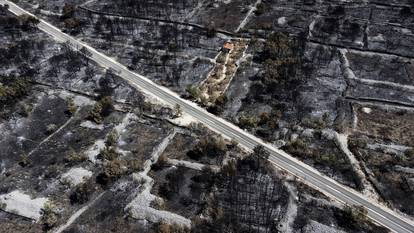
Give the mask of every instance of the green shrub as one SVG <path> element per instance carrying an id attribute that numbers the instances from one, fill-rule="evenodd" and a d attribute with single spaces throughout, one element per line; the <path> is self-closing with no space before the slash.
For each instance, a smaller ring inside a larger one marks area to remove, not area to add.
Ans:
<path id="1" fill-rule="evenodd" d="M 102 107 L 101 103 L 97 102 L 89 112 L 89 116 L 88 119 L 95 122 L 95 123 L 100 124 L 103 122 L 103 118 L 101 114 L 102 112 Z"/>
<path id="2" fill-rule="evenodd" d="M 116 148 L 112 147 L 105 146 L 105 148 L 100 151 L 100 157 L 104 160 L 112 161 L 119 158 L 119 154 L 116 150 Z"/>
<path id="3" fill-rule="evenodd" d="M 77 106 L 76 106 L 74 101 L 73 98 L 69 98 L 66 100 L 67 104 L 67 108 L 66 113 L 71 116 L 77 111 Z"/>
<path id="4" fill-rule="evenodd" d="M 65 158 L 65 162 L 72 163 L 80 163 L 86 161 L 88 159 L 86 155 L 82 153 L 77 153 L 73 150 L 71 150 Z"/>
<path id="5" fill-rule="evenodd" d="M 158 233 L 189 233 L 192 231 L 186 227 L 175 224 L 168 224 L 164 222 L 159 222 L 161 223 L 156 224 L 154 228 L 154 231 Z"/>
<path id="6" fill-rule="evenodd" d="M 88 119 L 95 122 L 95 123 L 100 124 L 103 122 L 103 118 L 109 115 L 114 109 L 112 98 L 110 96 L 106 96 L 102 98 L 97 102 L 96 102 L 92 109 L 89 111 L 89 115 Z"/>
<path id="7" fill-rule="evenodd" d="M 177 104 L 174 106 L 174 114 L 175 112 L 174 117 L 175 117 L 177 118 L 182 116 L 183 112 L 181 106 Z"/>
<path id="8" fill-rule="evenodd" d="M 56 124 L 51 124 L 47 125 L 47 130 L 46 128 L 47 134 L 51 134 L 57 130 L 58 128 Z"/>
<path id="9" fill-rule="evenodd" d="M 128 161 L 127 163 L 129 172 L 131 173 L 141 171 L 143 169 L 144 161 L 142 157 L 138 157 L 140 158 L 135 158 Z"/>
<path id="10" fill-rule="evenodd" d="M 253 12 L 257 15 L 262 15 L 265 11 L 266 10 L 265 5 L 264 3 L 259 3 L 256 8 L 255 12 Z"/>
<path id="11" fill-rule="evenodd" d="M 111 147 L 116 146 L 119 138 L 119 136 L 118 132 L 114 129 L 107 135 L 105 142 L 105 144 L 107 147 Z"/>
<path id="12" fill-rule="evenodd" d="M 312 152 L 306 142 L 300 139 L 297 139 L 297 140 L 289 142 L 288 144 L 281 148 L 287 151 L 289 153 L 295 156 L 299 157 L 306 158 L 309 156 L 313 156 Z"/>
<path id="13" fill-rule="evenodd" d="M 259 120 L 254 116 L 248 116 L 243 115 L 238 118 L 239 125 L 243 128 L 256 128 L 258 126 Z"/>
<path id="14" fill-rule="evenodd" d="M 101 106 L 102 106 L 101 115 L 104 116 L 104 117 L 109 115 L 114 109 L 113 101 L 111 96 L 106 96 L 102 98 L 101 98 L 99 102 L 100 102 Z"/>
<path id="15" fill-rule="evenodd" d="M 299 40 L 290 37 L 284 33 L 273 33 L 268 39 L 265 44 L 264 51 L 265 53 L 264 58 L 265 60 L 264 65 L 265 71 L 263 77 L 263 82 L 269 85 L 273 83 L 280 84 L 284 84 L 291 80 L 295 78 L 297 70 L 299 70 L 301 65 L 300 53 L 301 51 Z"/>
<path id="16" fill-rule="evenodd" d="M 69 199 L 70 199 L 71 204 L 83 204 L 89 201 L 90 197 L 91 193 L 92 195 L 93 190 L 91 185 L 87 183 L 83 183 L 83 184 L 78 185 L 75 189 L 70 195 Z"/>
<path id="17" fill-rule="evenodd" d="M 206 136 L 200 139 L 200 140 L 194 149 L 188 152 L 187 155 L 191 158 L 197 160 L 201 158 L 201 157 L 205 155 L 206 156 L 215 157 L 223 155 L 226 151 L 227 149 L 227 145 L 223 138 L 219 136 Z"/>
<path id="18" fill-rule="evenodd" d="M 97 183 L 105 186 L 117 179 L 121 176 L 125 174 L 127 170 L 123 162 L 117 159 L 115 159 L 104 164 L 102 172 L 96 177 L 96 181 Z"/>
<path id="19" fill-rule="evenodd" d="M 227 164 L 222 167 L 221 172 L 226 176 L 235 176 L 237 172 L 237 162 L 233 160 L 229 160 Z"/>
<path id="20" fill-rule="evenodd" d="M 0 105 L 3 105 L 16 103 L 16 99 L 17 100 L 27 95 L 32 85 L 29 81 L 28 79 L 19 77 L 10 76 L 6 77 L 4 76 L 0 76 Z"/>
<path id="21" fill-rule="evenodd" d="M 46 230 L 48 230 L 54 227 L 58 221 L 57 209 L 54 203 L 47 201 L 43 207 L 41 221 L 42 222 L 45 229 Z"/>
<path id="22" fill-rule="evenodd" d="M 353 139 L 349 140 L 349 147 L 352 152 L 359 150 L 357 149 L 362 149 L 367 148 L 367 144 L 368 144 L 367 140 L 363 138 L 355 138 L 357 139 Z"/>
<path id="23" fill-rule="evenodd" d="M 326 128 L 327 124 L 325 116 L 320 118 L 313 119 L 307 118 L 302 119 L 302 123 L 305 127 L 314 129 L 318 129 L 320 130 Z"/>
<path id="24" fill-rule="evenodd" d="M 20 161 L 18 163 L 21 167 L 25 167 L 30 164 L 30 162 L 29 158 L 27 154 L 22 154 L 20 157 Z"/>
<path id="25" fill-rule="evenodd" d="M 156 163 L 152 165 L 152 169 L 156 171 L 162 169 L 166 166 L 167 166 L 168 162 L 167 159 L 168 159 L 163 153 L 158 159 Z"/>
<path id="26" fill-rule="evenodd" d="M 407 158 L 408 159 L 414 159 L 414 148 L 410 148 L 412 149 L 409 149 L 405 151 L 405 155 Z"/>
<path id="27" fill-rule="evenodd" d="M 368 212 L 366 208 L 363 206 L 359 206 L 353 205 L 355 206 L 349 206 L 347 205 L 344 209 L 344 215 L 343 217 L 350 223 L 356 224 L 359 223 L 367 221 L 368 217 L 367 216 Z"/>
<path id="28" fill-rule="evenodd" d="M 200 99 L 201 95 L 201 93 L 199 89 L 198 88 L 191 85 L 189 85 L 186 87 L 186 91 L 190 96 L 191 97 L 196 100 Z"/>

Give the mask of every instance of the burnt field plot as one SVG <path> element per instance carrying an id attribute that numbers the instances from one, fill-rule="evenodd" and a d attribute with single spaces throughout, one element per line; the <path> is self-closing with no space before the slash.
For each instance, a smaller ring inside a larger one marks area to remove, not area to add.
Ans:
<path id="1" fill-rule="evenodd" d="M 355 104 L 356 113 L 359 119 L 356 130 L 350 138 L 350 146 L 351 150 L 363 164 L 364 171 L 383 198 L 389 205 L 394 206 L 409 214 L 413 215 L 413 207 L 412 203 L 413 199 L 412 191 L 414 187 L 413 169 L 413 155 L 412 142 L 413 112 L 402 109 L 394 110 L 396 109 L 373 106 L 363 106 Z"/>
<path id="2" fill-rule="evenodd" d="M 236 31 L 241 23 L 245 18 L 249 11 L 256 1 L 254 0 L 243 1 L 239 0 L 227 1 L 214 1 L 216 2 L 198 0 L 162 1 L 116 1 L 106 0 L 104 1 L 96 1 L 83 5 L 83 8 L 93 9 L 99 12 L 103 12 L 121 15 L 122 16 L 130 16 L 140 18 L 146 18 L 173 21 L 179 23 L 187 23 L 204 27 L 213 30 L 220 29 L 232 32 Z"/>
<path id="3" fill-rule="evenodd" d="M 215 57 L 226 38 L 208 37 L 205 30 L 179 25 L 145 20 L 129 19 L 123 19 L 94 15 L 90 27 L 91 31 L 85 31 L 85 35 L 79 34 L 78 37 L 108 54 L 117 58 L 122 63 L 128 66 L 130 69 L 147 76 L 157 82 L 169 87 L 178 92 L 185 93 L 185 88 L 189 85 L 193 85 L 201 82 L 213 66 Z"/>
<path id="4" fill-rule="evenodd" d="M 169 20 L 159 20 L 162 16 L 157 15 L 150 6 L 147 10 L 150 18 L 141 17 L 140 13 L 112 12 L 116 9 L 123 9 L 112 6 L 125 3 L 112 3 L 94 2 L 76 8 L 72 5 L 71 12 L 66 16 L 42 15 L 68 32 L 116 59 L 129 68 L 158 82 L 182 94 L 186 93 L 185 89 L 189 85 L 195 85 L 203 80 L 215 64 L 215 57 L 228 37 L 221 34 L 215 34 L 215 29 Z M 112 11 L 107 12 L 102 5 L 108 6 Z M 172 11 L 175 7 L 167 7 Z M 182 15 L 186 15 L 180 11 Z"/>
<path id="5" fill-rule="evenodd" d="M 329 200 L 321 194 L 298 183 L 284 174 L 277 171 L 263 160 L 257 158 L 260 148 L 251 154 L 243 153 L 243 158 L 236 160 L 229 160 L 218 170 L 212 166 L 207 164 L 203 167 L 197 166 L 198 162 L 184 163 L 177 167 L 172 162 L 168 147 L 161 161 L 152 168 L 150 175 L 156 181 L 151 193 L 162 198 L 163 201 L 154 201 L 152 207 L 174 212 L 191 219 L 193 225 L 192 232 L 238 232 L 243 231 L 266 232 L 284 232 L 288 231 L 309 232 L 357 232 L 386 231 L 368 223 L 355 215 L 349 210 L 340 210 L 336 205 L 328 204 Z M 186 157 L 190 152 L 177 153 L 173 156 Z M 203 151 L 201 157 L 209 156 Z"/>

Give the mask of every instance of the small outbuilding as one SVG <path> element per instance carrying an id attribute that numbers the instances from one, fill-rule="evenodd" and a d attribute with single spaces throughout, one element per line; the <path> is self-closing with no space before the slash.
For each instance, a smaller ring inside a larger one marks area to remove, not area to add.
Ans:
<path id="1" fill-rule="evenodd" d="M 222 48 L 222 51 L 226 53 L 228 53 L 232 50 L 234 49 L 234 44 L 232 42 L 228 41 L 229 42 L 225 42 Z"/>

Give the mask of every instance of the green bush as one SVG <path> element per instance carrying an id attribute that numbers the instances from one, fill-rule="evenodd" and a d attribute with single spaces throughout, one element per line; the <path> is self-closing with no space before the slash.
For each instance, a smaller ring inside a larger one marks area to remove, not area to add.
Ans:
<path id="1" fill-rule="evenodd" d="M 295 78 L 297 70 L 299 70 L 301 65 L 301 61 L 300 56 L 301 51 L 300 44 L 298 39 L 289 37 L 286 33 L 273 33 L 267 40 L 264 47 L 264 54 L 263 58 L 265 59 L 264 65 L 265 71 L 263 77 L 263 82 L 266 84 L 270 84 L 274 83 L 279 84 L 284 84 L 291 80 Z"/>
<path id="2" fill-rule="evenodd" d="M 186 227 L 175 224 L 168 224 L 164 222 L 160 222 L 154 226 L 154 231 L 158 233 L 189 233 L 192 231 Z"/>
<path id="3" fill-rule="evenodd" d="M 102 107 L 101 103 L 97 102 L 89 112 L 89 116 L 88 119 L 95 122 L 95 123 L 100 124 L 103 122 L 103 118 L 101 114 L 102 112 Z"/>
<path id="4" fill-rule="evenodd" d="M 224 155 L 227 149 L 227 145 L 223 138 L 219 136 L 213 136 L 207 135 L 200 139 L 200 140 L 196 146 L 195 147 L 195 148 L 187 152 L 187 156 L 191 158 L 191 159 L 198 160 L 202 158 L 203 156 L 216 157 Z"/>
<path id="5" fill-rule="evenodd" d="M 119 136 L 118 132 L 114 129 L 107 135 L 105 142 L 105 144 L 107 147 L 111 147 L 116 146 L 119 138 Z"/>
<path id="6" fill-rule="evenodd" d="M 131 173 L 141 171 L 143 169 L 144 161 L 142 157 L 138 157 L 140 158 L 135 158 L 128 161 L 127 163 L 128 167 L 128 171 Z"/>
<path id="7" fill-rule="evenodd" d="M 55 132 L 58 128 L 56 124 L 51 124 L 47 125 L 47 130 L 46 128 L 47 134 L 51 134 Z"/>
<path id="8" fill-rule="evenodd" d="M 66 103 L 67 101 L 67 108 L 66 113 L 70 116 L 72 116 L 77 111 L 77 107 L 74 102 L 73 98 L 67 98 Z"/>
<path id="9" fill-rule="evenodd" d="M 77 153 L 73 150 L 71 150 L 65 158 L 65 162 L 72 163 L 80 163 L 86 161 L 88 159 L 86 155 L 82 153 Z"/>
<path id="10" fill-rule="evenodd" d="M 91 185 L 87 183 L 83 183 L 83 184 L 78 185 L 75 189 L 70 195 L 69 199 L 70 199 L 71 204 L 83 204 L 89 201 L 90 197 L 91 193 L 92 195 L 93 190 Z"/>
<path id="11" fill-rule="evenodd" d="M 243 115 L 238 118 L 239 125 L 243 128 L 256 128 L 258 125 L 259 121 L 256 116 L 250 116 Z"/>
<path id="12" fill-rule="evenodd" d="M 408 159 L 414 159 L 414 148 L 410 148 L 412 149 L 409 149 L 405 151 L 405 155 L 407 158 Z"/>
<path id="13" fill-rule="evenodd" d="M 201 93 L 199 89 L 198 88 L 191 85 L 189 85 L 186 87 L 186 91 L 190 96 L 191 97 L 196 100 L 200 99 L 201 95 Z"/>
<path id="14" fill-rule="evenodd" d="M 104 160 L 112 161 L 117 159 L 119 158 L 119 154 L 114 147 L 110 146 L 111 147 L 105 146 L 100 152 L 100 157 Z"/>
<path id="15" fill-rule="evenodd" d="M 16 100 L 26 96 L 28 93 L 32 85 L 27 78 L 23 78 L 11 76 L 10 77 L 0 76 L 0 105 L 5 105 L 12 104 L 16 103 Z"/>
<path id="16" fill-rule="evenodd" d="M 288 144 L 282 147 L 282 149 L 295 156 L 299 157 L 306 158 L 309 156 L 313 156 L 313 154 L 306 142 L 300 139 L 297 139 L 297 140 L 289 142 Z"/>
<path id="17" fill-rule="evenodd" d="M 18 163 L 21 167 L 25 167 L 29 165 L 30 163 L 30 161 L 28 155 L 24 154 L 20 156 L 20 161 Z"/>
<path id="18" fill-rule="evenodd" d="M 117 179 L 121 176 L 125 174 L 127 171 L 125 166 L 123 162 L 117 159 L 115 159 L 104 164 L 102 172 L 96 177 L 96 182 L 101 185 L 105 186 Z"/>
<path id="19" fill-rule="evenodd" d="M 17 16 L 18 21 L 20 25 L 19 26 L 24 30 L 28 30 L 33 29 L 36 25 L 40 23 L 39 19 L 36 18 L 30 15 L 26 14 L 22 14 L 22 15 Z"/>
<path id="20" fill-rule="evenodd" d="M 100 102 L 101 106 L 102 106 L 101 115 L 104 116 L 104 117 L 109 115 L 114 109 L 113 101 L 111 96 L 106 96 L 102 98 L 101 98 L 99 102 Z"/>
<path id="21" fill-rule="evenodd" d="M 256 8 L 255 12 L 253 12 L 257 15 L 262 15 L 266 10 L 265 4 L 263 3 L 259 3 Z"/>
<path id="22" fill-rule="evenodd" d="M 114 109 L 112 98 L 110 96 L 106 96 L 102 98 L 97 102 L 96 102 L 92 109 L 89 112 L 89 114 L 88 119 L 95 122 L 95 123 L 100 124 L 103 122 L 103 118 L 111 114 Z"/>
<path id="23" fill-rule="evenodd" d="M 348 205 L 343 209 L 344 213 L 343 217 L 350 223 L 355 224 L 361 223 L 367 221 L 368 217 L 367 216 L 368 212 L 366 208 L 363 206 L 348 206 Z"/>
<path id="24" fill-rule="evenodd" d="M 317 118 L 313 119 L 307 118 L 302 119 L 302 123 L 305 127 L 314 129 L 318 129 L 320 130 L 326 128 L 327 124 L 327 120 L 326 117 L 320 117 L 322 118 Z"/>
<path id="25" fill-rule="evenodd" d="M 41 222 L 42 222 L 45 229 L 46 230 L 48 230 L 54 227 L 58 221 L 57 209 L 54 203 L 47 201 L 49 202 L 46 202 L 43 208 L 42 213 Z"/>

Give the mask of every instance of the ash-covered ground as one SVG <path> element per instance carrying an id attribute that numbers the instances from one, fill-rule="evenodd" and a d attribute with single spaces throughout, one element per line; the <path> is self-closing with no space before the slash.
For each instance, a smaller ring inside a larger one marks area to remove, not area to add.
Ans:
<path id="1" fill-rule="evenodd" d="M 414 137 L 413 132 L 414 84 L 412 59 L 414 9 L 411 1 L 315 1 L 311 0 L 213 1 L 191 0 L 169 1 L 65 1 L 38 1 L 20 0 L 18 4 L 119 61 L 133 70 L 199 103 L 210 111 L 231 121 L 318 169 L 325 174 L 404 214 L 414 215 Z M 110 70 L 99 68 L 82 54 L 54 41 L 36 29 L 30 19 L 18 19 L 3 9 L 2 14 L 1 81 L 0 142 L 1 174 L 0 178 L 1 228 L 8 232 L 276 232 L 369 232 L 386 231 L 368 222 L 357 208 L 346 208 L 261 161 L 263 151 L 248 153 L 197 124 L 189 124 L 187 116 L 150 98 L 126 83 Z"/>

